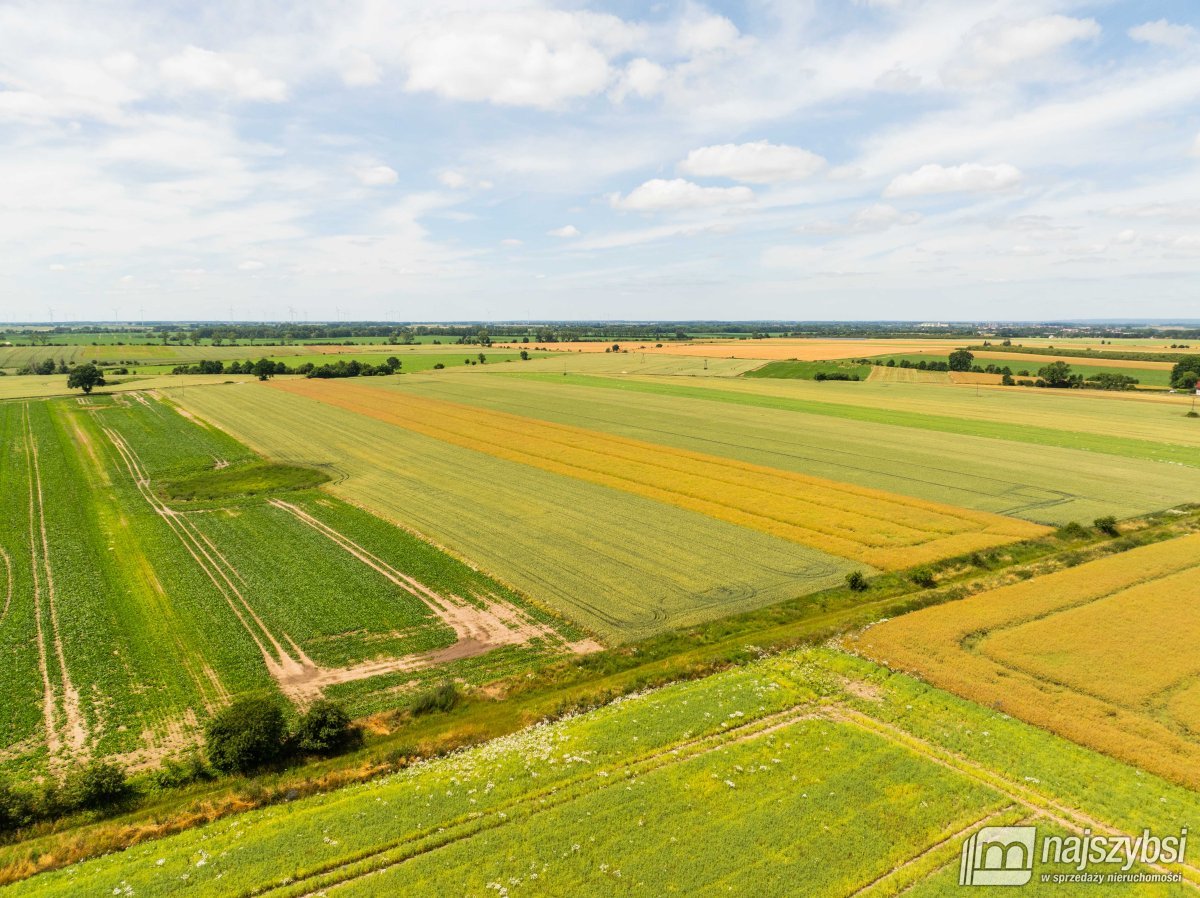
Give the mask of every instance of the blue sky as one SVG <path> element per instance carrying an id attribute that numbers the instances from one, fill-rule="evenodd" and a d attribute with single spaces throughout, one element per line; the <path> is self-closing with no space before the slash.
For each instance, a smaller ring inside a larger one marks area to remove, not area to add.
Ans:
<path id="1" fill-rule="evenodd" d="M 1200 277 L 1200 3 L 1035 0 L 804 0 L 753 3 L 565 4 L 342 2 L 3 4 L 0 9 L 0 320 L 186 318 L 459 320 L 481 318 L 900 318 L 1199 317 Z"/>

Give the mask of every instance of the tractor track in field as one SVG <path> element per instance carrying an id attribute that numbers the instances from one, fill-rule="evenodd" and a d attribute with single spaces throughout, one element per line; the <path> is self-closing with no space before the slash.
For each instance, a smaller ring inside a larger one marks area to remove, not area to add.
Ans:
<path id="1" fill-rule="evenodd" d="M 5 591 L 3 611 L 0 614 L 0 624 L 3 624 L 9 612 L 14 591 L 14 575 L 11 558 L 5 549 L 0 545 L 0 563 L 3 564 L 5 575 L 4 581 L 5 585 Z"/>
<path id="2" fill-rule="evenodd" d="M 27 403 L 23 407 L 23 433 L 28 475 L 29 499 L 29 525 L 31 568 L 38 649 L 39 669 L 43 684 L 43 716 L 46 729 L 46 742 L 52 764 L 62 763 L 64 751 L 81 756 L 87 747 L 88 733 L 79 694 L 71 679 L 59 626 L 57 594 L 50 557 L 50 545 L 46 521 L 39 450 Z M 61 697 L 51 678 L 51 652 L 56 659 L 61 686 Z M 45 626 L 43 608 L 48 612 L 50 627 Z"/>
<path id="3" fill-rule="evenodd" d="M 234 581 L 247 586 L 242 576 L 208 538 L 185 516 L 177 513 L 160 500 L 154 493 L 147 474 L 135 450 L 113 429 L 105 427 L 104 432 L 120 456 L 141 495 L 153 509 L 169 526 L 201 569 L 217 589 L 260 651 L 269 672 L 280 684 L 312 676 L 318 668 L 287 636 L 283 635 L 299 656 L 294 658 L 266 625 Z"/>
<path id="4" fill-rule="evenodd" d="M 533 816 L 594 794 L 627 784 L 633 778 L 774 733 L 801 721 L 828 719 L 817 706 L 802 704 L 713 732 L 684 739 L 602 769 L 606 775 L 598 785 L 596 772 L 589 771 L 569 780 L 549 785 L 538 791 L 516 796 L 484 811 L 465 815 L 449 825 L 376 849 L 369 849 L 289 883 L 254 893 L 282 898 L 317 898 L 330 889 L 391 869 L 413 858 L 465 840 L 518 819 L 517 815 Z"/>

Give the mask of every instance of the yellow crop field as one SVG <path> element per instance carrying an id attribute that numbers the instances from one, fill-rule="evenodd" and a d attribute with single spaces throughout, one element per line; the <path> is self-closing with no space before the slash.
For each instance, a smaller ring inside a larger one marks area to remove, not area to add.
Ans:
<path id="1" fill-rule="evenodd" d="M 951 383 L 951 376 L 948 372 L 924 370 L 916 368 L 910 368 L 879 366 L 875 366 L 868 377 L 868 381 L 882 383 L 923 383 L 946 384 Z"/>
<path id="2" fill-rule="evenodd" d="M 413 395 L 398 399 L 379 390 L 350 384 L 295 380 L 275 382 L 275 388 L 315 399 L 466 448 L 647 497 L 883 569 L 898 569 L 1043 534 L 1047 528 L 998 515 L 979 512 L 575 427 Z"/>
<path id="3" fill-rule="evenodd" d="M 977 385 L 997 385 L 1001 383 L 1003 375 L 980 372 L 950 372 L 948 375 L 949 381 L 954 384 Z"/>
<path id="4" fill-rule="evenodd" d="M 774 338 L 763 340 L 744 340 L 692 341 L 684 343 L 665 343 L 661 347 L 646 341 L 619 343 L 624 350 L 670 355 L 717 358 L 815 361 L 889 354 L 926 352 L 944 355 L 963 345 L 963 340 L 929 339 L 832 339 Z M 585 341 L 550 344 L 544 347 L 555 351 L 587 354 L 604 352 L 613 345 L 608 342 Z M 496 348 L 522 348 L 520 344 L 496 344 Z"/>
<path id="5" fill-rule="evenodd" d="M 1192 534 L 1108 557 L 890 620 L 865 631 L 856 642 L 862 652 L 895 668 L 916 672 L 932 683 L 1193 787 L 1200 783 L 1200 657 L 1194 652 L 1200 633 L 1200 535 Z"/>

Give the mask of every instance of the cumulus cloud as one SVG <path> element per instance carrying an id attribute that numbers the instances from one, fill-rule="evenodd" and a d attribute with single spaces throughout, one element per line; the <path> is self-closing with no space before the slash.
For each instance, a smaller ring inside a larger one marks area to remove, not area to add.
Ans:
<path id="1" fill-rule="evenodd" d="M 580 236 L 581 232 L 574 226 L 570 224 L 554 229 L 548 231 L 546 235 L 561 238 L 572 238 Z"/>
<path id="2" fill-rule="evenodd" d="M 408 91 L 429 91 L 455 100 L 486 101 L 501 105 L 554 108 L 571 99 L 593 95 L 607 89 L 615 75 L 609 57 L 629 41 L 630 27 L 615 17 L 597 14 L 534 10 L 525 12 L 465 16 L 442 20 L 427 29 L 408 47 Z"/>
<path id="3" fill-rule="evenodd" d="M 699 17 L 690 18 L 681 23 L 678 30 L 676 43 L 680 51 L 686 54 L 704 53 L 727 48 L 735 44 L 740 36 L 738 29 L 730 20 L 720 15 L 707 14 Z"/>
<path id="4" fill-rule="evenodd" d="M 611 92 L 612 98 L 618 102 L 630 94 L 645 99 L 659 94 L 667 77 L 666 69 L 656 63 L 644 58 L 638 58 L 631 61 L 626 67 L 618 83 Z"/>
<path id="5" fill-rule="evenodd" d="M 398 172 L 386 165 L 379 164 L 361 167 L 356 170 L 355 175 L 364 186 L 385 186 L 394 184 L 398 182 Z"/>
<path id="6" fill-rule="evenodd" d="M 893 179 L 884 192 L 886 197 L 903 197 L 936 194 L 982 192 L 1001 190 L 1017 184 L 1021 179 L 1021 172 L 1014 166 L 1005 163 L 992 165 L 970 163 L 948 167 L 929 163 L 910 173 L 900 175 Z"/>
<path id="7" fill-rule="evenodd" d="M 1147 22 L 1129 29 L 1128 34 L 1134 41 L 1177 48 L 1186 48 L 1195 41 L 1197 34 L 1196 29 L 1191 26 L 1171 23 L 1164 19 L 1160 19 L 1155 21 Z"/>
<path id="8" fill-rule="evenodd" d="M 760 184 L 799 180 L 810 176 L 825 166 L 826 162 L 821 156 L 797 147 L 772 143 L 763 140 L 751 143 L 714 145 L 692 150 L 677 167 L 682 173 L 698 177 L 723 177 L 746 182 Z"/>
<path id="9" fill-rule="evenodd" d="M 653 179 L 644 183 L 625 196 L 613 195 L 610 199 L 613 208 L 631 211 L 671 211 L 748 203 L 753 201 L 754 195 L 749 188 L 742 186 L 725 188 L 715 187 L 704 187 L 684 179 Z"/>
<path id="10" fill-rule="evenodd" d="M 287 86 L 282 80 L 265 77 L 257 68 L 238 64 L 225 55 L 195 46 L 189 46 L 181 52 L 162 61 L 159 67 L 161 75 L 168 81 L 186 90 L 227 93 L 242 99 L 256 101 L 281 102 L 287 98 Z"/>
<path id="11" fill-rule="evenodd" d="M 341 68 L 341 75 L 343 82 L 348 86 L 370 86 L 378 83 L 382 77 L 382 68 L 371 55 L 361 50 L 355 49 L 347 52 L 343 58 Z"/>
<path id="12" fill-rule="evenodd" d="M 961 53 L 947 68 L 946 75 L 950 80 L 979 81 L 1000 73 L 1013 70 L 1017 65 L 1027 65 L 1049 55 L 1073 42 L 1097 38 L 1101 32 L 1100 25 L 1094 19 L 1078 19 L 1061 15 L 1051 15 L 1023 21 L 993 20 L 977 25 L 965 38 Z"/>

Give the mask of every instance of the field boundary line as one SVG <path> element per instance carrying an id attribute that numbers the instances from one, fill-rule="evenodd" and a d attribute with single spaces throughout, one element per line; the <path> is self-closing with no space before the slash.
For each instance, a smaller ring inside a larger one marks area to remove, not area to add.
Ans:
<path id="1" fill-rule="evenodd" d="M 596 771 L 582 771 L 574 778 L 514 797 L 485 811 L 473 812 L 409 840 L 366 851 L 355 857 L 297 880 L 253 893 L 257 895 L 275 895 L 279 898 L 313 898 L 332 888 L 390 869 L 411 859 L 514 821 L 515 815 L 501 817 L 501 813 L 514 808 L 527 818 L 625 783 L 632 777 L 704 756 L 728 746 L 763 736 L 803 720 L 829 720 L 814 703 L 804 703 L 725 729 L 662 746 L 646 755 L 601 768 L 607 775 L 598 785 Z M 594 788 L 580 788 L 590 783 Z"/>
<path id="2" fill-rule="evenodd" d="M 843 705 L 831 713 L 831 717 L 859 726 L 925 757 L 942 766 L 959 772 L 1000 792 L 1037 815 L 1043 816 L 1072 831 L 1079 832 L 1086 828 L 1112 835 L 1128 835 L 1119 828 L 1075 809 L 1066 807 L 1056 800 L 1012 780 L 1003 774 L 951 750 L 927 741 L 894 725 L 877 719 L 855 709 Z M 1184 863 L 1168 867 L 1156 864 L 1146 865 L 1159 872 L 1179 872 L 1192 888 L 1200 890 L 1200 868 Z"/>
<path id="3" fill-rule="evenodd" d="M 9 612 L 14 591 L 14 575 L 11 557 L 4 548 L 0 545 L 0 562 L 3 562 L 5 570 L 5 581 L 6 585 L 4 605 L 3 610 L 0 614 L 0 625 L 5 620 Z"/>

